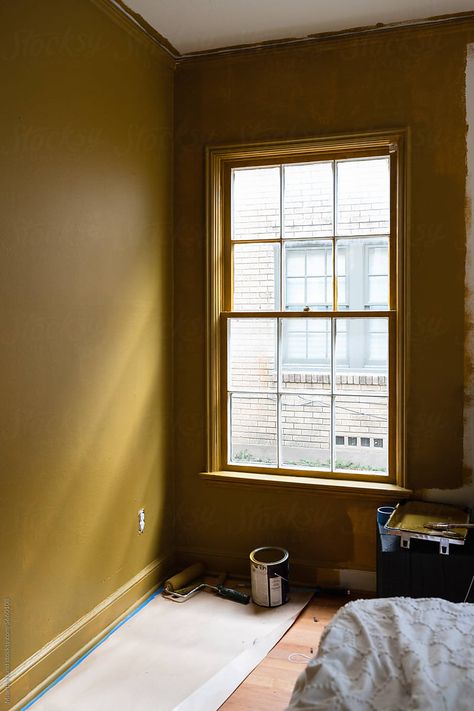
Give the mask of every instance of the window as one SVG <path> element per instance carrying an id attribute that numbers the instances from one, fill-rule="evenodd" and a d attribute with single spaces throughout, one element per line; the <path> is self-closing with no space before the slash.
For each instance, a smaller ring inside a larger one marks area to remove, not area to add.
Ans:
<path id="1" fill-rule="evenodd" d="M 402 297 L 400 163 L 404 137 L 392 134 L 337 142 L 329 141 L 209 150 L 210 201 L 209 289 L 209 470 L 229 470 L 396 482 L 403 458 L 401 381 L 402 377 Z"/>

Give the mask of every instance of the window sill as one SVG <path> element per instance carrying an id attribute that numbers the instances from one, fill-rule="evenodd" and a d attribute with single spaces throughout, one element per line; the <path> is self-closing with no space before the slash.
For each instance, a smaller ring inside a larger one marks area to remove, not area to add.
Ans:
<path id="1" fill-rule="evenodd" d="M 252 486 L 259 485 L 265 487 L 276 487 L 282 489 L 302 489 L 311 490 L 315 493 L 323 493 L 338 496 L 361 496 L 375 500 L 386 499 L 392 500 L 409 498 L 412 493 L 410 489 L 387 483 L 356 481 L 329 479 L 254 473 L 250 472 L 218 471 L 214 472 L 203 472 L 199 475 L 202 480 L 212 483 L 231 484 L 239 484 L 243 486 Z"/>

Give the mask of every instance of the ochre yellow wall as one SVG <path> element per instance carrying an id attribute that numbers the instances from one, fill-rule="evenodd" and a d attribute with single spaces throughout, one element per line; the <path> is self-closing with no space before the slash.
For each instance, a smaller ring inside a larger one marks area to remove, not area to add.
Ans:
<path id="1" fill-rule="evenodd" d="M 171 450 L 172 318 L 172 170 L 173 68 L 163 53 L 136 39 L 88 0 L 18 0 L 2 3 L 0 14 L 1 99 L 0 276 L 1 327 L 0 332 L 0 600 L 11 600 L 11 670 L 122 586 L 155 559 L 169 552 L 172 544 Z M 146 532 L 137 534 L 137 511 L 146 507 Z"/>
<path id="2" fill-rule="evenodd" d="M 17 0 L 1 4 L 0 19 L 2 173 L 1 179 L 0 296 L 3 311 L 0 333 L 0 597 L 11 605 L 11 670 L 152 563 L 171 552 L 175 540 L 182 559 L 203 558 L 211 567 L 246 572 L 248 551 L 259 545 L 280 544 L 288 548 L 299 577 L 314 581 L 316 568 L 374 569 L 374 496 L 334 496 L 295 489 L 205 482 L 197 474 L 205 469 L 205 213 L 204 146 L 407 127 L 411 129 L 410 200 L 408 418 L 408 472 L 414 486 L 435 487 L 451 472 L 453 488 L 462 481 L 463 323 L 465 148 L 464 74 L 466 43 L 474 40 L 474 28 L 396 31 L 376 36 L 182 62 L 173 80 L 173 67 L 164 54 L 128 32 L 90 0 Z M 175 133 L 175 260 L 172 247 L 173 129 Z M 137 535 L 137 510 L 146 507 L 146 533 Z M 176 509 L 177 529 L 174 537 L 172 510 Z M 172 462 L 173 421 L 175 466 Z"/>
<path id="3" fill-rule="evenodd" d="M 405 29 L 371 36 L 317 42 L 309 45 L 195 59 L 178 65 L 175 88 L 175 207 L 175 370 L 177 538 L 178 550 L 183 558 L 206 557 L 216 565 L 242 567 L 250 549 L 265 544 L 284 545 L 307 579 L 318 566 L 374 570 L 374 512 L 378 498 L 336 498 L 317 492 L 210 483 L 199 479 L 198 472 L 205 470 L 205 199 L 204 148 L 209 145 L 365 132 L 378 129 L 409 128 L 411 133 L 409 176 L 409 271 L 407 402 L 407 466 L 410 486 L 435 488 L 449 476 L 454 488 L 462 481 L 463 386 L 463 290 L 465 247 L 465 92 L 464 81 L 466 44 L 474 38 L 473 25 L 435 29 Z"/>

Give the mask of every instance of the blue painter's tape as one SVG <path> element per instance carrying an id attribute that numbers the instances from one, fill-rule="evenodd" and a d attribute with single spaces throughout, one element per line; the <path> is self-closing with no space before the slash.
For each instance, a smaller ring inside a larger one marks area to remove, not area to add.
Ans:
<path id="1" fill-rule="evenodd" d="M 26 705 L 22 707 L 20 711 L 26 711 L 41 698 L 52 688 L 58 684 L 62 680 L 74 669 L 80 664 L 102 644 L 115 632 L 129 620 L 144 608 L 148 603 L 162 592 L 163 587 L 161 587 L 140 605 L 107 633 L 102 639 L 72 665 L 31 701 Z"/>

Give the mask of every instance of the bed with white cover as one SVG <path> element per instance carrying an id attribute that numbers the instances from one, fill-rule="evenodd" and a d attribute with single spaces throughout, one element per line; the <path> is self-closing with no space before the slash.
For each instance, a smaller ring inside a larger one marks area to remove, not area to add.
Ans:
<path id="1" fill-rule="evenodd" d="M 436 598 L 417 599 L 405 598 L 383 598 L 351 602 L 341 608 L 323 632 L 317 654 L 298 678 L 287 711 L 474 711 L 474 604 L 449 602 Z"/>

